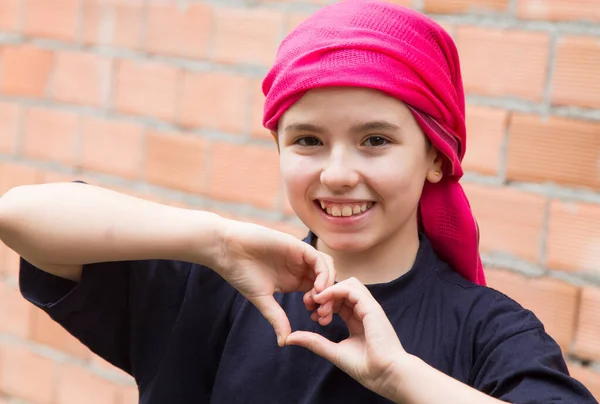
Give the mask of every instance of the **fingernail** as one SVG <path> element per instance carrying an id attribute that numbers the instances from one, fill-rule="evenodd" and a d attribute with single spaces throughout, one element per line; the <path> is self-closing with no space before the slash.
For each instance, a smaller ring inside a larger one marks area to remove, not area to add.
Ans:
<path id="1" fill-rule="evenodd" d="M 283 345 L 283 337 L 279 335 L 277 335 L 277 342 L 279 347 L 282 347 Z"/>

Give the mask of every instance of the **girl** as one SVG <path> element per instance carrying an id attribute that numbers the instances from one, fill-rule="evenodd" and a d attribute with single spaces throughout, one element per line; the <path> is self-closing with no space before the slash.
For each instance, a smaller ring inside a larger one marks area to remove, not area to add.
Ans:
<path id="1" fill-rule="evenodd" d="M 97 354 L 133 375 L 138 385 L 141 403 L 500 403 L 596 402 L 581 384 L 569 377 L 560 349 L 533 314 L 503 295 L 484 286 L 484 276 L 477 249 L 478 230 L 459 182 L 465 146 L 464 99 L 457 50 L 447 33 L 426 17 L 401 7 L 374 0 L 349 0 L 322 9 L 287 37 L 263 86 L 266 97 L 264 124 L 274 134 L 279 149 L 282 175 L 292 208 L 311 231 L 304 241 L 262 227 L 224 219 L 212 214 L 158 205 L 85 184 L 52 184 L 14 188 L 0 202 L 0 237 L 21 255 L 20 287 L 25 298 L 45 311 Z"/>

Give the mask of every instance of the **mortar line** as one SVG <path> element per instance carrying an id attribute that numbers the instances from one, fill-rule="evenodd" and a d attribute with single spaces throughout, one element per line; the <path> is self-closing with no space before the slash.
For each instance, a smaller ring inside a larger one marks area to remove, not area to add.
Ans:
<path id="1" fill-rule="evenodd" d="M 556 32 L 552 32 L 550 35 L 549 51 L 547 59 L 546 76 L 544 86 L 544 90 L 542 100 L 543 110 L 542 119 L 547 120 L 551 113 L 552 101 L 551 103 L 552 89 L 552 85 L 555 72 L 556 59 L 558 36 Z"/>
<path id="2" fill-rule="evenodd" d="M 500 160 L 497 174 L 501 179 L 503 184 L 506 184 L 507 179 L 508 161 L 508 154 L 510 142 L 510 124 L 512 119 L 513 113 L 512 111 L 507 111 L 507 114 L 504 120 L 504 135 L 500 147 Z"/>
<path id="3" fill-rule="evenodd" d="M 545 201 L 544 208 L 544 212 L 542 222 L 542 227 L 539 242 L 539 261 L 543 267 L 547 267 L 548 264 L 547 259 L 548 239 L 549 225 L 551 213 L 551 204 L 552 200 L 549 196 Z"/>

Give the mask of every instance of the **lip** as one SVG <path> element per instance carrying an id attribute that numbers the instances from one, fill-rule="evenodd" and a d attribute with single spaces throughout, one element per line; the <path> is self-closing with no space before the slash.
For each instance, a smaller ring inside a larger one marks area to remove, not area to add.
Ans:
<path id="1" fill-rule="evenodd" d="M 318 199 L 314 200 L 314 204 L 315 208 L 319 211 L 323 219 L 327 222 L 333 225 L 338 226 L 355 226 L 361 223 L 366 220 L 373 210 L 377 208 L 377 202 L 369 209 L 357 215 L 347 216 L 343 216 L 335 217 L 327 214 L 321 207 Z M 335 203 L 350 203 L 347 199 L 343 202 L 334 202 L 331 200 L 322 200 L 325 201 Z M 365 201 L 357 201 L 353 203 L 359 203 Z"/>
<path id="2" fill-rule="evenodd" d="M 326 202 L 338 204 L 359 204 L 373 202 L 375 202 L 371 200 L 359 199 L 333 198 L 317 198 L 316 197 L 315 202 L 321 201 Z"/>

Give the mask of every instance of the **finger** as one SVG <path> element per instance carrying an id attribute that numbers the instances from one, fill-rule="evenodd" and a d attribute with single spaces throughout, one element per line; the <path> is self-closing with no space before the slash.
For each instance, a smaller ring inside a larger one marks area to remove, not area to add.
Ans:
<path id="1" fill-rule="evenodd" d="M 333 258 L 329 255 L 321 252 L 321 254 L 324 258 L 327 265 L 328 273 L 328 278 L 327 282 L 326 287 L 330 287 L 331 286 L 335 283 L 336 275 L 335 267 Z"/>
<path id="2" fill-rule="evenodd" d="M 338 346 L 322 336 L 311 332 L 301 331 L 295 331 L 286 339 L 286 345 L 290 345 L 301 346 L 326 359 L 335 365 L 339 366 L 337 355 Z"/>
<path id="3" fill-rule="evenodd" d="M 335 272 L 334 268 L 333 259 L 329 255 L 319 252 L 318 253 L 319 257 L 315 263 L 320 265 L 315 265 L 314 269 L 317 276 L 314 285 L 315 289 L 318 293 L 322 291 L 328 287 L 334 284 L 335 280 Z"/>
<path id="4" fill-rule="evenodd" d="M 333 319 L 333 314 L 329 314 L 329 315 L 323 317 L 319 317 L 318 322 L 321 326 L 325 326 L 329 324 L 330 324 Z"/>
<path id="5" fill-rule="evenodd" d="M 272 326 L 277 336 L 277 342 L 279 346 L 283 346 L 287 337 L 290 335 L 291 331 L 289 320 L 285 312 L 272 295 L 262 296 L 249 299 L 257 308 Z"/>
<path id="6" fill-rule="evenodd" d="M 303 297 L 303 303 L 304 303 L 307 310 L 307 311 L 311 312 L 316 310 L 318 306 L 314 301 L 313 296 L 315 293 L 314 289 L 311 289 L 311 290 L 305 293 Z"/>
<path id="7" fill-rule="evenodd" d="M 323 317 L 328 316 L 328 315 L 333 313 L 333 310 L 334 300 L 330 300 L 320 305 L 317 310 L 320 316 Z"/>
<path id="8" fill-rule="evenodd" d="M 350 278 L 350 279 L 340 282 L 328 288 L 322 292 L 314 296 L 313 299 L 317 304 L 324 304 L 326 301 L 333 300 L 337 301 L 344 300 L 352 305 L 355 314 L 358 315 L 359 319 L 362 319 L 367 312 L 383 312 L 380 305 L 373 297 L 367 288 L 355 278 Z"/>

